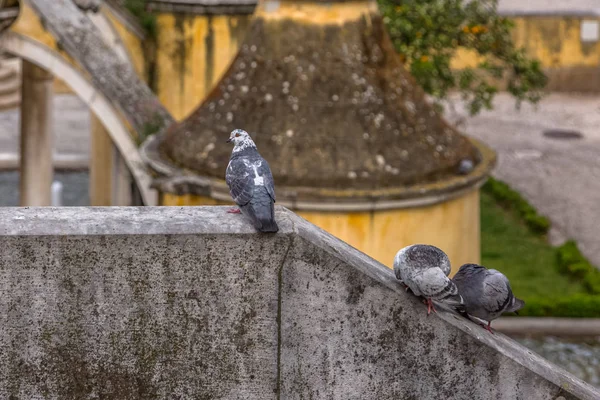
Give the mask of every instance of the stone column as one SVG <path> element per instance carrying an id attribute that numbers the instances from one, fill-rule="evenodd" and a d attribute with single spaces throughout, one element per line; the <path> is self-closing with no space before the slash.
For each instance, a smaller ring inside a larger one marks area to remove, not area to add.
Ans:
<path id="1" fill-rule="evenodd" d="M 92 114 L 91 117 L 91 128 L 89 178 L 89 188 L 90 202 L 91 206 L 110 206 L 112 202 L 112 156 L 113 146 L 111 138 L 98 118 Z"/>
<path id="2" fill-rule="evenodd" d="M 93 206 L 129 206 L 131 202 L 131 178 L 126 164 L 102 123 L 95 115 L 91 116 L 91 131 L 90 164 L 89 168 L 90 176 L 89 182 L 90 204 Z"/>
<path id="3" fill-rule="evenodd" d="M 51 206 L 51 187 L 53 180 L 53 117 L 52 113 L 53 101 L 53 78 L 52 74 L 23 59 L 22 66 L 21 110 L 20 159 L 20 206 Z"/>
<path id="4" fill-rule="evenodd" d="M 113 144 L 113 166 L 112 170 L 113 174 L 112 179 L 112 206 L 130 206 L 132 201 L 132 190 L 131 188 L 132 178 L 124 158 L 121 155 L 117 147 Z"/>

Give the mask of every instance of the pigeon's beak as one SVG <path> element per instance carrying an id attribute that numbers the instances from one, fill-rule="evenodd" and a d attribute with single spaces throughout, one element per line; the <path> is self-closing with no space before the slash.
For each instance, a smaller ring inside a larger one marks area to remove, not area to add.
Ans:
<path id="1" fill-rule="evenodd" d="M 230 143 L 232 140 L 232 138 L 229 138 L 226 142 L 226 143 Z"/>

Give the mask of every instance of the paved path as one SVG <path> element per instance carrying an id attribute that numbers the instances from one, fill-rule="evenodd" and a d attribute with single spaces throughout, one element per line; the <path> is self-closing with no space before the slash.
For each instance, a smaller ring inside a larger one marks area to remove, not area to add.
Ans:
<path id="1" fill-rule="evenodd" d="M 461 125 L 466 133 L 481 139 L 496 149 L 500 158 L 494 175 L 508 183 L 522 194 L 543 214 L 551 219 L 553 226 L 549 236 L 552 243 L 557 244 L 568 238 L 576 239 L 582 251 L 596 266 L 600 265 L 600 97 L 554 94 L 544 99 L 537 109 L 524 104 L 520 112 L 514 109 L 514 102 L 508 95 L 502 94 L 497 97 L 494 110 L 469 118 Z M 585 136 L 579 140 L 550 139 L 542 135 L 543 130 L 556 128 L 580 131 Z M 449 119 L 466 115 L 463 109 L 449 115 Z"/>

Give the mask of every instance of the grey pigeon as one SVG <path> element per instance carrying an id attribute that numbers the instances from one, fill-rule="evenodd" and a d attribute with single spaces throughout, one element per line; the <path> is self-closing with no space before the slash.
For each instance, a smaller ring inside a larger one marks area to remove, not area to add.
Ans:
<path id="1" fill-rule="evenodd" d="M 518 299 L 513 295 L 509 281 L 505 275 L 494 269 L 486 269 L 485 267 L 475 264 L 464 264 L 455 275 L 453 279 L 464 301 L 464 308 L 468 316 L 472 316 L 484 320 L 488 322 L 487 326 L 483 325 L 485 329 L 493 333 L 491 329 L 491 321 L 499 317 L 503 312 L 516 312 L 522 308 L 525 304 L 523 300 Z"/>
<path id="2" fill-rule="evenodd" d="M 274 210 L 275 196 L 273 176 L 268 163 L 259 153 L 255 144 L 247 132 L 240 129 L 233 130 L 227 142 L 233 142 L 234 146 L 226 172 L 226 181 L 229 187 L 231 196 L 240 209 L 228 210 L 232 213 L 241 213 L 248 217 L 257 230 L 263 232 L 277 232 L 278 228 L 275 218 Z"/>
<path id="3" fill-rule="evenodd" d="M 462 159 L 460 162 L 458 169 L 458 173 L 462 175 L 466 175 L 470 173 L 473 169 L 474 168 L 474 164 L 472 160 L 468 159 Z"/>
<path id="4" fill-rule="evenodd" d="M 403 282 L 415 295 L 425 297 L 429 315 L 432 310 L 436 312 L 432 301 L 441 302 L 459 308 L 462 303 L 462 299 L 455 284 L 447 277 L 451 270 L 450 262 L 448 256 L 440 249 L 432 245 L 414 244 L 399 250 L 394 259 L 394 271 L 396 278 Z"/>

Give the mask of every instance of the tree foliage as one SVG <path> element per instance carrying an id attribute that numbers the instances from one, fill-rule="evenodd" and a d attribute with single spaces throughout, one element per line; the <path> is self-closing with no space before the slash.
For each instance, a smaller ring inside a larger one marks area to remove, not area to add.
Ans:
<path id="1" fill-rule="evenodd" d="M 484 108 L 491 109 L 494 95 L 498 92 L 501 81 L 506 82 L 506 89 L 515 97 L 518 107 L 522 101 L 537 103 L 541 98 L 541 91 L 546 84 L 547 78 L 543 72 L 539 61 L 528 57 L 523 49 L 516 47 L 510 35 L 513 23 L 510 19 L 497 15 L 497 0 L 378 0 L 387 27 L 396 49 L 406 63 L 412 74 L 425 91 L 439 101 L 446 99 L 450 91 L 458 90 L 467 103 L 471 114 L 476 114 Z M 456 71 L 451 70 L 451 61 L 460 48 L 474 51 L 478 56 L 477 66 Z"/>
<path id="2" fill-rule="evenodd" d="M 148 0 L 124 0 L 124 5 L 126 9 L 136 17 L 141 25 L 152 38 L 156 38 L 157 32 L 156 17 L 148 11 L 148 5 L 147 7 Z"/>

